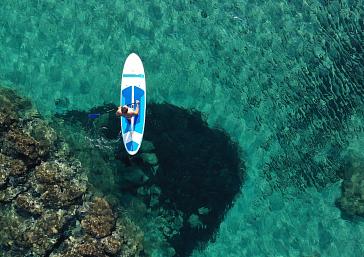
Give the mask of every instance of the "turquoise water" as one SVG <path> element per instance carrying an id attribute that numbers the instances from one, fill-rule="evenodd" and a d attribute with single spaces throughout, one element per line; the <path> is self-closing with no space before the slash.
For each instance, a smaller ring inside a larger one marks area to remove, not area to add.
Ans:
<path id="1" fill-rule="evenodd" d="M 341 195 L 341 181 L 336 174 L 342 159 L 354 152 L 360 159 L 364 148 L 363 85 L 364 1 L 162 1 L 151 3 L 139 1 L 13 1 L 3 0 L 0 12 L 0 83 L 17 89 L 31 98 L 45 116 L 68 110 L 86 110 L 105 103 L 118 103 L 118 87 L 123 61 L 130 52 L 139 53 L 145 65 L 148 90 L 148 101 L 170 103 L 180 107 L 197 109 L 202 112 L 210 126 L 224 129 L 242 149 L 241 158 L 246 162 L 246 178 L 240 194 L 222 222 L 214 240 L 204 249 L 194 251 L 193 256 L 360 256 L 364 253 L 364 224 L 362 220 L 343 219 L 334 201 Z"/>

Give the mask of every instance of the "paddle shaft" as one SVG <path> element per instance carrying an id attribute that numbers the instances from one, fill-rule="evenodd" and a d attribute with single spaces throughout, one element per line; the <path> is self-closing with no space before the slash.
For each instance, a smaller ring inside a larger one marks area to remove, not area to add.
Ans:
<path id="1" fill-rule="evenodd" d="M 107 111 L 100 113 L 102 112 L 98 113 L 94 113 L 88 114 L 88 117 L 92 119 L 98 118 L 101 114 L 110 113 L 108 112 L 115 111 L 114 107 L 113 109 L 111 109 Z M 124 105 L 129 106 L 136 104 L 139 104 L 135 102 L 134 103 L 126 104 Z"/>

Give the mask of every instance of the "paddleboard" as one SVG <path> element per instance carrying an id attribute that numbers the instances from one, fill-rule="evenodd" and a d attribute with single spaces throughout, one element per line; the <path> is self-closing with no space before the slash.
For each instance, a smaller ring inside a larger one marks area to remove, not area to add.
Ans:
<path id="1" fill-rule="evenodd" d="M 121 106 L 127 105 L 135 110 L 136 108 L 136 101 L 139 100 L 139 114 L 129 119 L 121 116 L 121 129 L 123 141 L 126 151 L 131 155 L 135 155 L 140 148 L 142 141 L 144 132 L 146 112 L 146 84 L 143 64 L 140 58 L 137 54 L 133 53 L 127 57 L 123 69 L 121 84 L 121 97 L 120 102 Z"/>

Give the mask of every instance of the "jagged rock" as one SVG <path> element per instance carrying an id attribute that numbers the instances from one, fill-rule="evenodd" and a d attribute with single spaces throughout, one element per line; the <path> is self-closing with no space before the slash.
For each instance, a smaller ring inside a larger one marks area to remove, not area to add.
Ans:
<path id="1" fill-rule="evenodd" d="M 78 240 L 78 241 L 73 243 L 72 247 L 70 247 L 70 250 L 64 255 L 69 257 L 78 256 L 89 256 L 102 257 L 107 256 L 103 251 L 103 250 L 100 243 L 95 239 L 88 237 L 83 237 L 82 240 Z"/>
<path id="2" fill-rule="evenodd" d="M 4 187 L 7 183 L 10 171 L 9 172 L 8 165 L 8 158 L 0 153 L 0 188 Z"/>
<path id="3" fill-rule="evenodd" d="M 137 257 L 143 248 L 142 245 L 143 235 L 138 227 L 132 222 L 129 219 L 123 218 L 116 219 L 116 218 L 108 202 L 104 198 L 96 197 L 90 202 L 85 202 L 83 206 L 79 209 L 79 213 L 82 217 L 81 224 L 82 229 L 85 233 L 80 236 L 79 232 L 70 235 L 62 244 L 57 251 L 49 255 L 52 257 L 73 257 L 90 256 L 101 257 L 108 256 L 133 257 Z M 99 217 L 99 219 L 94 218 Z"/>
<path id="4" fill-rule="evenodd" d="M 19 160 L 13 159 L 0 153 L 0 188 L 4 187 L 8 182 L 10 178 L 13 183 L 14 181 L 15 183 L 15 178 L 11 179 L 11 177 L 15 177 L 20 176 L 25 174 L 27 170 L 25 165 L 23 161 Z M 21 179 L 17 179 L 17 182 L 20 182 Z"/>
<path id="5" fill-rule="evenodd" d="M 35 176 L 36 180 L 32 183 L 36 191 L 41 194 L 41 199 L 44 205 L 46 206 L 55 208 L 68 206 L 76 203 L 77 200 L 86 192 L 87 186 L 87 179 L 81 174 L 77 167 L 71 166 L 69 163 L 53 161 L 54 162 L 45 162 L 36 167 Z"/>
<path id="6" fill-rule="evenodd" d="M 27 169 L 24 162 L 22 160 L 16 159 L 15 160 L 11 160 L 9 165 L 10 167 L 10 176 L 22 176 L 26 174 Z"/>
<path id="7" fill-rule="evenodd" d="M 114 226 L 114 218 L 110 216 L 100 216 L 88 215 L 82 220 L 81 224 L 82 226 L 88 234 L 97 238 L 101 238 L 106 236 L 110 234 Z"/>
<path id="8" fill-rule="evenodd" d="M 114 255 L 118 252 L 120 251 L 122 243 L 121 237 L 118 233 L 114 231 L 111 235 L 101 239 L 101 243 L 104 251 L 108 254 Z"/>
<path id="9" fill-rule="evenodd" d="M 29 136 L 19 131 L 10 130 L 5 136 L 4 140 L 4 144 L 3 146 L 4 150 L 8 155 L 17 157 L 18 156 L 27 161 L 27 164 L 33 165 L 39 163 L 44 157 L 48 153 L 39 148 L 39 144 L 36 140 Z"/>
<path id="10" fill-rule="evenodd" d="M 13 247 L 16 243 L 17 242 L 22 241 L 22 226 L 24 225 L 22 217 L 16 214 L 16 212 L 13 206 L 9 205 L 4 205 L 0 210 L 0 230 L 1 234 L 0 239 L 0 246 L 3 245 L 10 247 Z"/>
<path id="11" fill-rule="evenodd" d="M 0 107 L 1 111 L 0 116 L 0 136 L 4 136 L 3 141 L 2 150 L 10 156 L 18 157 L 18 156 L 26 159 L 27 164 L 33 165 L 39 163 L 49 152 L 50 145 L 55 142 L 55 132 L 50 127 L 45 125 L 45 122 L 38 119 L 30 119 L 25 117 L 28 110 L 32 111 L 29 100 L 17 96 L 13 90 L 0 88 Z M 28 129 L 22 130 L 23 123 L 28 121 L 27 125 Z M 21 113 L 22 119 L 20 122 L 18 114 Z M 31 133 L 37 137 L 36 138 L 32 137 Z M 22 126 L 15 126 L 19 123 Z M 32 124 L 41 124 L 36 126 Z"/>
<path id="12" fill-rule="evenodd" d="M 25 185 L 18 185 L 14 186 L 9 186 L 5 188 L 6 189 L 0 191 L 0 203 L 3 202 L 7 203 L 10 202 L 17 197 L 20 193 L 24 192 L 29 188 Z"/>
<path id="13" fill-rule="evenodd" d="M 72 172 L 70 167 L 58 162 L 43 162 L 41 165 L 37 166 L 35 172 L 35 176 L 38 182 L 42 184 L 51 184 L 51 185 L 55 184 L 64 183 L 67 178 L 70 174 Z"/>
<path id="14" fill-rule="evenodd" d="M 12 111 L 7 108 L 2 109 L 2 110 L 0 113 L 0 132 L 6 132 L 17 122 L 18 118 L 15 112 Z"/>
<path id="15" fill-rule="evenodd" d="M 7 183 L 9 175 L 9 172 L 7 170 L 3 169 L 1 169 L 0 172 L 0 188 L 4 187 Z"/>
<path id="16" fill-rule="evenodd" d="M 60 256 L 77 257 L 88 256 L 101 257 L 114 256 L 119 253 L 121 257 L 137 256 L 142 248 L 142 238 L 137 227 L 131 222 L 120 221 L 114 213 L 106 200 L 97 197 L 91 202 L 87 202 L 91 194 L 85 194 L 87 190 L 87 174 L 78 161 L 69 155 L 70 151 L 69 146 L 60 139 L 52 128 L 44 121 L 40 119 L 36 111 L 30 108 L 30 103 L 18 97 L 10 90 L 3 91 L 0 87 L 0 145 L 1 149 L 0 158 L 0 252 L 6 256 Z M 21 119 L 17 116 L 21 113 Z"/>
<path id="17" fill-rule="evenodd" d="M 36 199 L 32 197 L 30 193 L 23 193 L 25 194 L 20 194 L 16 199 L 15 203 L 18 209 L 22 211 L 24 211 L 33 215 L 41 215 L 43 212 L 44 211 L 42 203 L 41 203 Z"/>
<path id="18" fill-rule="evenodd" d="M 93 243 L 89 242 L 84 242 L 77 246 L 76 249 L 81 255 L 82 256 L 89 256 L 102 257 L 107 256 L 99 246 L 97 243 L 98 242 Z"/>
<path id="19" fill-rule="evenodd" d="M 61 207 L 66 207 L 73 204 L 76 204 L 77 200 L 85 193 L 86 189 L 86 185 L 81 185 L 76 181 L 70 181 L 72 182 L 67 182 L 61 185 L 62 186 L 56 185 L 51 185 L 45 189 L 44 193 L 41 195 L 41 199 L 44 205 L 48 207 L 56 208 Z"/>
<path id="20" fill-rule="evenodd" d="M 39 147 L 44 150 L 42 151 L 49 152 L 52 148 L 53 150 L 55 142 L 57 139 L 57 135 L 53 128 L 50 127 L 45 121 L 38 118 L 36 118 L 27 123 L 27 126 L 25 130 L 30 134 L 30 136 L 39 142 Z"/>
<path id="21" fill-rule="evenodd" d="M 59 211 L 57 212 L 49 212 L 45 213 L 34 223 L 30 221 L 27 227 L 24 232 L 23 237 L 23 242 L 17 242 L 20 244 L 31 248 L 33 252 L 40 255 L 44 255 L 46 252 L 50 251 L 60 237 L 62 229 L 66 222 L 65 211 Z"/>
<path id="22" fill-rule="evenodd" d="M 31 108 L 32 106 L 31 102 L 26 98 L 17 95 L 17 93 L 13 90 L 8 88 L 0 87 L 0 107 L 4 108 L 8 107 L 17 112 L 26 110 Z"/>
<path id="23" fill-rule="evenodd" d="M 18 117 L 16 113 L 12 108 L 13 104 L 8 98 L 6 95 L 11 90 L 1 88 L 0 91 L 0 110 L 1 108 L 0 117 L 0 132 L 7 132 L 11 127 L 17 123 L 18 119 Z"/>
<path id="24" fill-rule="evenodd" d="M 97 240 L 92 238 L 88 236 L 83 236 L 85 237 L 75 238 L 71 237 L 64 241 L 64 249 L 58 253 L 53 253 L 49 256 L 54 257 L 81 257 L 85 256 L 100 257 L 105 257 L 109 256 L 105 254 L 103 250 L 102 245 Z"/>
<path id="25" fill-rule="evenodd" d="M 122 217 L 124 218 L 118 220 L 115 231 L 120 235 L 122 244 L 121 248 L 121 252 L 120 256 L 123 257 L 128 257 L 139 256 L 140 253 L 143 249 L 143 240 L 144 236 L 142 232 L 139 227 L 134 224 L 131 220 L 125 217 Z"/>
<path id="26" fill-rule="evenodd" d="M 81 224 L 82 228 L 90 235 L 96 238 L 101 238 L 111 234 L 112 230 L 115 226 L 115 217 L 113 213 L 109 204 L 102 198 L 96 197 L 90 206 L 86 213 L 86 216 L 82 219 Z"/>

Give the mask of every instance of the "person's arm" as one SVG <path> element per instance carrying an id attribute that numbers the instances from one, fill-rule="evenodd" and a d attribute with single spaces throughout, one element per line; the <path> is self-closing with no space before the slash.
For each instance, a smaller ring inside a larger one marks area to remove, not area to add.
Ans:
<path id="1" fill-rule="evenodd" d="M 116 116 L 122 116 L 122 113 L 121 106 L 119 106 L 117 112 L 116 111 Z"/>

